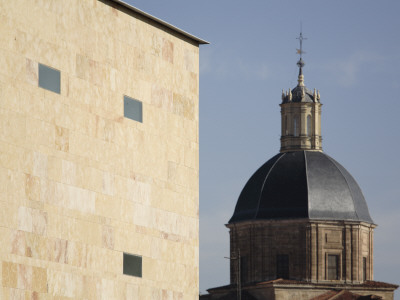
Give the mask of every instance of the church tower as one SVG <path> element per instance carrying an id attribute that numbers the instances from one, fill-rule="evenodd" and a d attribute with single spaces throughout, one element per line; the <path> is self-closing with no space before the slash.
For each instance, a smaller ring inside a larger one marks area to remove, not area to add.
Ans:
<path id="1" fill-rule="evenodd" d="M 375 227 L 362 192 L 356 181 L 344 167 L 322 151 L 320 94 L 318 90 L 310 91 L 305 87 L 303 71 L 304 65 L 302 46 L 303 37 L 300 33 L 300 59 L 297 64 L 299 68 L 298 85 L 292 89 L 282 93 L 281 112 L 282 120 L 281 151 L 265 163 L 251 176 L 241 192 L 233 214 L 227 225 L 230 232 L 230 285 L 208 290 L 210 294 L 200 299 L 312 299 L 327 293 L 346 293 L 355 299 L 361 295 L 379 296 L 385 299 L 393 299 L 393 292 L 398 286 L 373 281 L 373 232 Z"/>

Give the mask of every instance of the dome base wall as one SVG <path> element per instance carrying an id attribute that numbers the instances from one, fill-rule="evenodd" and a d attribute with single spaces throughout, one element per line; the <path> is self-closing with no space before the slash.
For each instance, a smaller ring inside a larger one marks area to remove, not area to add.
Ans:
<path id="1" fill-rule="evenodd" d="M 231 257 L 236 257 L 240 250 L 240 271 L 242 284 L 272 280 L 279 278 L 312 282 L 322 282 L 334 284 L 343 283 L 357 284 L 369 280 L 373 280 L 373 229 L 377 226 L 363 222 L 339 221 L 313 221 L 305 219 L 298 220 L 260 220 L 236 223 L 226 225 L 230 230 L 230 251 Z M 231 259 L 231 284 L 236 284 L 238 277 L 238 260 Z"/>

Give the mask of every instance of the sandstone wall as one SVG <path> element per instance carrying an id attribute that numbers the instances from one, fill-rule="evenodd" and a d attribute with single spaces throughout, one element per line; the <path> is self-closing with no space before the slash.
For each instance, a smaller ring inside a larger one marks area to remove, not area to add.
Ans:
<path id="1" fill-rule="evenodd" d="M 198 44 L 139 15 L 117 6 L 110 1 L 86 0 L 0 0 L 0 258 L 0 299 L 165 299 L 195 299 L 198 295 L 198 94 Z M 57 94 L 38 87 L 38 63 L 61 70 L 61 93 Z M 143 256 L 143 278 L 122 275 L 123 252 Z M 143 102 L 143 123 L 124 118 L 123 103 L 124 94 Z"/>

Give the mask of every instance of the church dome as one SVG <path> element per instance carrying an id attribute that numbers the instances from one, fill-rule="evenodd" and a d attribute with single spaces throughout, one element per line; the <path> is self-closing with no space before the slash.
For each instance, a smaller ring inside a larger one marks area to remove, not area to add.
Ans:
<path id="1" fill-rule="evenodd" d="M 244 221 L 268 219 L 286 219 L 305 218 L 313 220 L 338 220 L 359 221 L 373 223 L 369 213 L 367 205 L 361 190 L 357 183 L 347 170 L 332 158 L 322 152 L 314 151 L 295 151 L 280 153 L 270 159 L 256 171 L 248 181 L 242 191 L 237 202 L 234 213 L 229 223 L 234 223 Z"/>

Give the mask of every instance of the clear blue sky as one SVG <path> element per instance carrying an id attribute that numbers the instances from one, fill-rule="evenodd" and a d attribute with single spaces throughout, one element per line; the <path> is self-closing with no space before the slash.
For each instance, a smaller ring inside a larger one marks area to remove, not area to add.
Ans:
<path id="1" fill-rule="evenodd" d="M 400 284 L 400 124 L 400 16 L 400 0 L 379 1 L 365 0 L 341 1 L 266 1 L 208 0 L 198 1 L 176 0 L 124 0 L 136 7 L 212 43 L 200 47 L 200 291 L 229 283 L 229 262 L 222 257 L 229 255 L 229 234 L 224 225 L 232 215 L 239 194 L 245 183 L 258 167 L 279 151 L 280 117 L 279 107 L 281 90 L 295 87 L 297 77 L 297 52 L 300 21 L 303 25 L 303 35 L 308 38 L 304 43 L 305 83 L 309 89 L 317 88 L 321 91 L 323 148 L 325 152 L 337 160 L 355 177 L 364 193 L 373 219 L 379 225 L 375 231 L 374 264 L 375 280 Z M 400 299 L 398 290 L 396 299 Z"/>

